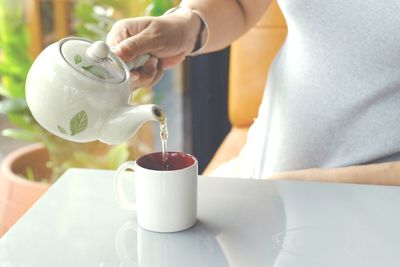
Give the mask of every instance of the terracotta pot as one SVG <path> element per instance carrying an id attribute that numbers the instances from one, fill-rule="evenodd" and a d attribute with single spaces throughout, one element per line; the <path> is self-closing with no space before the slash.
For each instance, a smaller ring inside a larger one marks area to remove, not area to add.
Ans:
<path id="1" fill-rule="evenodd" d="M 33 144 L 15 150 L 6 156 L 3 160 L 0 167 L 0 237 L 31 207 L 50 186 L 50 184 L 30 181 L 17 174 L 25 173 L 27 168 L 32 168 L 35 177 L 49 178 L 51 174 L 51 170 L 46 165 L 49 158 L 49 155 L 45 147 L 41 144 Z"/>

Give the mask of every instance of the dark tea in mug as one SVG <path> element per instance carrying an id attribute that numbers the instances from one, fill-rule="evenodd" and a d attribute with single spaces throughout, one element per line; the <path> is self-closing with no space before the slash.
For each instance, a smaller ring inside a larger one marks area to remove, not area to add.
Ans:
<path id="1" fill-rule="evenodd" d="M 197 162 L 196 158 L 188 154 L 180 152 L 167 152 L 166 160 L 164 163 L 163 157 L 163 153 L 161 152 L 154 153 L 148 154 L 141 157 L 136 161 L 136 164 L 141 167 L 147 169 L 161 171 L 170 171 L 184 169 L 193 165 Z"/>

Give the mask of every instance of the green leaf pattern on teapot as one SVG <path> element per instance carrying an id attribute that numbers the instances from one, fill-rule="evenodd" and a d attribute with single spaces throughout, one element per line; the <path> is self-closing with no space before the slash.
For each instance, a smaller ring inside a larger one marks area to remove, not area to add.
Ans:
<path id="1" fill-rule="evenodd" d="M 112 78 L 112 76 L 109 71 L 105 68 L 99 65 L 89 65 L 87 66 L 82 66 L 81 68 L 89 72 L 93 75 L 97 77 L 105 80 L 111 78 Z"/>
<path id="2" fill-rule="evenodd" d="M 78 54 L 77 53 L 74 57 L 74 60 L 75 64 L 80 64 L 78 63 L 82 62 L 82 57 Z"/>
<path id="3" fill-rule="evenodd" d="M 62 133 L 65 134 L 67 134 L 67 130 L 66 132 L 65 128 L 61 127 L 63 126 L 57 125 L 58 130 Z"/>
<path id="4" fill-rule="evenodd" d="M 73 136 L 82 132 L 87 129 L 88 123 L 88 117 L 87 113 L 83 110 L 74 115 L 70 121 L 70 126 L 71 136 Z M 68 134 L 64 127 L 57 125 L 58 130 L 63 134 Z"/>
<path id="5" fill-rule="evenodd" d="M 79 112 L 70 120 L 70 125 L 71 135 L 73 136 L 83 131 L 87 128 L 88 124 L 88 118 L 87 113 L 83 110 Z"/>
<path id="6" fill-rule="evenodd" d="M 89 65 L 85 66 L 81 66 L 81 69 L 90 73 L 98 78 L 106 80 L 107 79 L 113 78 L 113 77 L 109 71 L 107 69 L 100 65 Z M 77 66 L 78 65 L 81 63 L 82 63 L 82 57 L 78 54 L 77 53 L 74 57 L 74 62 Z"/>

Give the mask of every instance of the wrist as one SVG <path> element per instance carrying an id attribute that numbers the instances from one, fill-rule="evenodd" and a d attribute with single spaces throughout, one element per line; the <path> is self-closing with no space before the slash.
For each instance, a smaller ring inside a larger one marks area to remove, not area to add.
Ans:
<path id="1" fill-rule="evenodd" d="M 195 56 L 200 54 L 204 51 L 206 46 L 208 42 L 208 26 L 202 15 L 196 10 L 190 9 L 192 8 L 178 6 L 178 7 L 173 8 L 164 13 L 164 15 L 172 14 L 172 13 L 179 16 L 183 16 L 186 20 L 187 30 L 188 28 L 187 35 L 187 39 L 190 44 L 190 48 L 187 54 L 189 56 Z"/>

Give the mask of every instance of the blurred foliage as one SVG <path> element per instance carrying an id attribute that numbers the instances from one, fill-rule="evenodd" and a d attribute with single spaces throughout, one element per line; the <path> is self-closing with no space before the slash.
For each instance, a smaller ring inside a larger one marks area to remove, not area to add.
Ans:
<path id="1" fill-rule="evenodd" d="M 27 73 L 33 61 L 28 52 L 29 40 L 24 15 L 24 0 L 0 0 L 0 94 L 2 98 L 0 102 L 0 113 L 6 115 L 8 119 L 16 128 L 4 129 L 1 134 L 9 137 L 30 142 L 42 142 L 48 150 L 50 155 L 50 161 L 48 165 L 53 171 L 53 177 L 35 177 L 33 168 L 27 168 L 24 175 L 29 179 L 41 180 L 45 179 L 48 182 L 52 182 L 62 174 L 66 169 L 74 167 L 89 168 L 114 169 L 129 158 L 149 150 L 139 139 L 133 137 L 129 144 L 125 143 L 115 146 L 109 146 L 99 142 L 81 143 L 74 143 L 59 138 L 49 133 L 36 123 L 26 104 L 25 97 L 25 81 Z M 160 15 L 173 6 L 178 1 L 168 0 L 139 0 L 135 1 L 117 0 L 74 0 L 73 5 L 73 34 L 93 40 L 104 40 L 107 32 L 115 21 L 122 18 L 146 15 Z M 147 103 L 151 102 L 151 92 L 147 87 L 134 92 L 132 100 L 135 104 Z"/>
<path id="2" fill-rule="evenodd" d="M 166 11 L 175 5 L 177 3 L 173 3 L 177 1 L 169 0 L 153 0 L 148 6 L 146 9 L 146 13 L 151 16 L 160 16 Z"/>
<path id="3" fill-rule="evenodd" d="M 28 36 L 26 28 L 23 22 L 23 1 L 16 1 L 0 0 L 0 47 L 1 51 L 0 62 L 0 74 L 1 78 L 0 93 L 3 98 L 0 104 L 0 113 L 7 115 L 9 120 L 20 129 L 9 129 L 5 134 L 11 136 L 28 141 L 35 141 L 37 136 L 40 131 L 36 126 L 28 109 L 25 100 L 25 78 L 32 62 L 28 52 Z"/>
<path id="4" fill-rule="evenodd" d="M 75 0 L 74 9 L 75 24 L 74 28 L 76 35 L 92 39 L 93 40 L 105 40 L 106 34 L 110 29 L 113 23 L 118 19 L 141 16 L 160 16 L 166 11 L 179 3 L 179 0 L 138 0 L 134 1 L 118 0 Z"/>
<path id="5" fill-rule="evenodd" d="M 0 12 L 0 49 L 3 51 L 0 59 L 0 73 L 2 76 L 2 86 L 0 87 L 0 91 L 2 94 L 11 98 L 24 98 L 24 89 L 25 77 L 32 62 L 27 51 L 28 47 L 28 37 L 26 28 L 23 22 L 23 9 L 21 6 L 21 1 L 14 1 L 0 0 L 1 7 Z M 12 106 L 12 103 L 8 103 L 8 107 L 15 109 L 22 109 L 22 105 Z M 18 104 L 23 104 L 19 102 Z"/>

